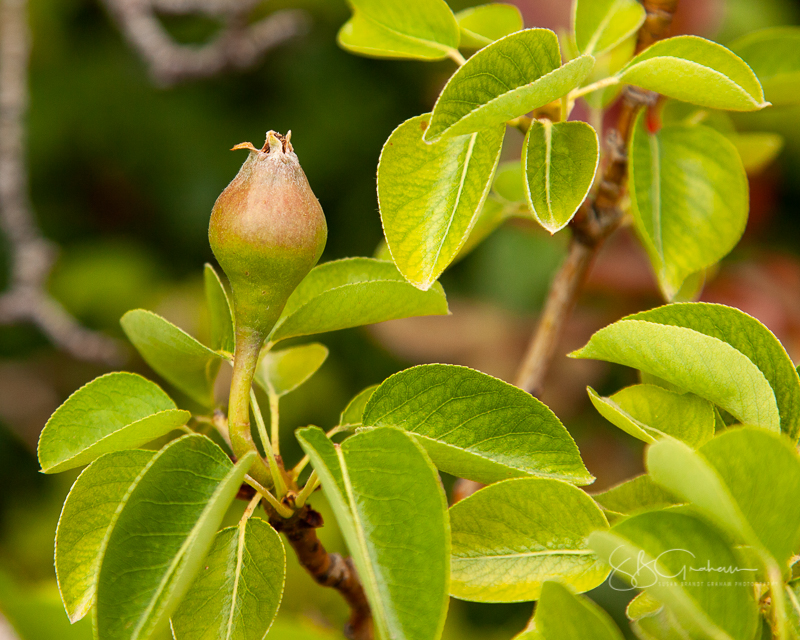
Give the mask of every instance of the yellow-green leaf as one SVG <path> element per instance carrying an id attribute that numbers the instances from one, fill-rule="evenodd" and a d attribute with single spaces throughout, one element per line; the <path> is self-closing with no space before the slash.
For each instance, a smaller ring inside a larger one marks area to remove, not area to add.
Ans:
<path id="1" fill-rule="evenodd" d="M 748 181 L 737 150 L 723 134 L 703 125 L 667 124 L 657 133 L 648 132 L 642 113 L 637 120 L 630 145 L 629 179 L 635 228 L 648 252 L 662 290 L 667 299 L 673 299 L 688 276 L 719 261 L 736 245 L 745 229 L 749 208 Z"/>
<path id="2" fill-rule="evenodd" d="M 479 51 L 454 73 L 441 93 L 434 107 L 430 124 L 424 135 L 425 142 L 433 142 L 444 136 L 452 137 L 473 133 L 510 120 L 564 96 L 579 84 L 591 71 L 595 60 L 590 56 L 584 55 L 563 65 L 556 35 L 547 29 L 527 29 L 504 37 Z"/>
<path id="3" fill-rule="evenodd" d="M 535 219 L 552 234 L 564 228 L 576 213 L 591 188 L 599 160 L 599 144 L 597 134 L 589 124 L 582 122 L 564 122 L 553 124 L 547 119 L 531 123 L 524 143 L 522 155 L 522 164 L 525 175 L 525 188 L 527 200 Z"/>
<path id="4" fill-rule="evenodd" d="M 39 461 L 44 473 L 55 473 L 84 465 L 111 451 L 133 449 L 164 435 L 185 424 L 192 417 L 188 411 L 178 410 L 175 404 L 158 385 L 134 373 L 115 372 L 99 377 L 74 392 L 54 413 L 46 424 L 40 436 L 38 448 Z"/>
<path id="5" fill-rule="evenodd" d="M 621 82 L 642 87 L 685 102 L 713 108 L 740 111 L 752 111 L 767 107 L 761 85 L 750 67 L 734 53 L 721 45 L 699 37 L 686 35 L 661 40 L 643 51 L 618 73 Z"/>
<path id="6" fill-rule="evenodd" d="M 422 136 L 430 121 L 430 113 L 410 119 L 396 128 L 383 147 L 378 168 L 378 199 L 384 232 L 393 261 L 405 278 L 420 289 L 427 290 L 454 259 L 465 243 L 478 218 L 490 189 L 502 148 L 505 126 L 500 124 L 467 136 L 443 139 L 431 144 L 424 143 Z"/>
<path id="7" fill-rule="evenodd" d="M 607 522 L 601 510 L 587 494 L 572 485 L 557 480 L 533 478 L 518 478 L 493 484 L 456 503 L 450 510 L 453 546 L 451 594 L 460 599 L 482 602 L 519 602 L 539 599 L 545 580 L 561 580 L 579 591 L 587 591 L 601 584 L 610 570 L 588 547 L 587 539 L 593 531 L 608 529 Z"/>
<path id="8" fill-rule="evenodd" d="M 150 367 L 167 381 L 202 405 L 208 407 L 214 405 L 213 384 L 223 358 L 221 354 L 206 347 L 178 327 L 152 312 L 138 309 L 126 313 L 120 321 L 123 329 L 130 340 Z"/>
<path id="9" fill-rule="evenodd" d="M 338 42 L 344 48 L 354 53 L 375 57 L 398 58 L 412 58 L 430 60 L 445 58 L 458 48 L 460 35 L 458 25 L 452 12 L 444 0 L 348 0 L 354 15 L 339 31 Z"/>

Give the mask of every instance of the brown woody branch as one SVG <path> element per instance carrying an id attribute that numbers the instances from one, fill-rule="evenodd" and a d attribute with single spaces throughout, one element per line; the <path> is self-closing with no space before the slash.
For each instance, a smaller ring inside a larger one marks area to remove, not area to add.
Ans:
<path id="1" fill-rule="evenodd" d="M 344 558 L 336 553 L 328 553 L 316 535 L 316 529 L 323 525 L 322 517 L 308 506 L 304 506 L 290 519 L 284 519 L 274 513 L 270 515 L 270 524 L 278 531 L 284 534 L 295 552 L 300 563 L 314 579 L 320 585 L 334 589 L 340 593 L 350 608 L 351 614 L 345 629 L 345 636 L 351 640 L 373 640 L 374 634 L 371 611 L 362 585 L 351 558 Z"/>
<path id="2" fill-rule="evenodd" d="M 636 115 L 639 109 L 654 102 L 656 94 L 627 86 L 623 93 L 623 99 L 616 127 L 610 131 L 607 139 L 608 161 L 596 193 L 585 201 L 570 224 L 573 233 L 566 259 L 551 285 L 541 319 L 517 374 L 516 385 L 534 395 L 541 393 L 544 380 L 555 356 L 568 319 L 587 277 L 600 245 L 619 225 L 623 217 L 619 205 L 624 193 L 627 170 L 627 149 Z M 679 0 L 642 0 L 646 13 L 646 19 L 639 31 L 636 52 L 640 52 L 667 34 Z"/>
<path id="3" fill-rule="evenodd" d="M 28 194 L 28 176 L 25 164 L 25 119 L 28 103 L 28 74 L 30 43 L 26 0 L 2 0 L 0 7 L 0 228 L 9 242 L 11 263 L 11 285 L 0 297 L 0 324 L 30 322 L 37 326 L 54 344 L 78 359 L 113 364 L 121 359 L 121 351 L 114 340 L 80 326 L 46 291 L 46 284 L 56 253 L 55 247 L 42 236 L 35 222 Z"/>
<path id="4" fill-rule="evenodd" d="M 105 0 L 108 10 L 118 23 L 130 45 L 135 49 L 148 65 L 151 76 L 157 85 L 170 86 L 185 80 L 209 77 L 225 71 L 246 69 L 257 63 L 267 51 L 307 30 L 308 20 L 304 12 L 296 10 L 278 11 L 252 24 L 248 24 L 248 15 L 262 0 Z M 158 14 L 202 14 L 221 18 L 224 24 L 218 35 L 208 43 L 200 46 L 180 44 L 173 40 L 158 18 Z"/>

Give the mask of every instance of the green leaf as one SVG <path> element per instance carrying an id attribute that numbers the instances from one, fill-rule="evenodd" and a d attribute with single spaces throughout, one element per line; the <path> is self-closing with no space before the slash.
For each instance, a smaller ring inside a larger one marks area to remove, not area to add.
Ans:
<path id="1" fill-rule="evenodd" d="M 365 406 L 379 385 L 375 384 L 368 387 L 359 392 L 347 405 L 340 415 L 339 425 L 361 425 L 363 422 L 363 415 Z"/>
<path id="2" fill-rule="evenodd" d="M 688 514 L 671 511 L 652 511 L 620 521 L 609 531 L 597 531 L 590 536 L 589 545 L 612 566 L 612 587 L 623 591 L 622 580 L 641 588 L 671 609 L 693 637 L 717 640 L 752 640 L 758 620 L 758 611 L 749 584 L 756 575 L 752 572 L 737 572 L 735 576 L 714 569 L 749 569 L 737 557 L 722 537 L 702 521 Z"/>
<path id="3" fill-rule="evenodd" d="M 644 7 L 636 0 L 575 0 L 573 7 L 573 27 L 577 48 L 582 53 L 598 55 L 613 48 L 634 34 L 644 22 L 646 15 Z"/>
<path id="4" fill-rule="evenodd" d="M 234 466 L 220 448 L 205 436 L 189 435 L 172 442 L 154 456 L 127 492 L 105 538 L 101 551 L 103 557 L 98 579 L 94 624 L 98 636 L 104 640 L 145 640 L 165 629 L 169 619 L 188 589 L 213 541 L 214 536 L 246 473 L 255 458 L 253 453 L 246 455 Z"/>
<path id="5" fill-rule="evenodd" d="M 38 448 L 39 461 L 44 473 L 55 473 L 84 465 L 109 452 L 135 448 L 162 436 L 185 424 L 191 417 L 190 412 L 178 410 L 175 404 L 158 385 L 134 373 L 115 372 L 99 377 L 76 391 L 55 411 L 46 424 L 40 436 Z"/>
<path id="6" fill-rule="evenodd" d="M 363 418 L 364 425 L 397 427 L 413 435 L 426 450 L 438 468 L 450 474 L 484 483 L 524 476 L 537 476 L 555 478 L 581 485 L 591 483 L 594 479 L 585 468 L 573 439 L 555 415 L 542 403 L 517 387 L 472 369 L 453 365 L 432 364 L 412 367 L 390 377 L 379 386 L 366 405 Z"/>
<path id="7" fill-rule="evenodd" d="M 450 534 L 445 496 L 436 471 L 421 448 L 408 436 L 396 429 L 373 429 L 351 436 L 340 447 L 330 442 L 318 427 L 297 430 L 297 438 L 320 477 L 325 494 L 333 508 L 369 599 L 379 640 L 402 638 L 406 640 L 435 640 L 441 634 L 448 605 L 448 582 L 450 559 Z"/>
<path id="8" fill-rule="evenodd" d="M 102 543 L 111 525 L 113 517 L 131 485 L 155 454 L 150 451 L 131 450 L 105 454 L 84 470 L 73 485 L 62 509 L 56 533 L 55 552 L 55 569 L 62 601 L 72 624 L 84 617 L 92 605 L 96 589 L 97 577 L 100 567 Z"/>
<path id="9" fill-rule="evenodd" d="M 642 384 L 628 387 L 609 397 L 601 397 L 591 387 L 587 388 L 591 401 L 600 414 L 616 426 L 636 438 L 648 443 L 652 443 L 666 436 L 674 437 L 696 448 L 714 436 L 715 417 L 714 406 L 705 400 L 689 393 L 678 393 L 653 385 Z"/>
<path id="10" fill-rule="evenodd" d="M 800 80 L 800 27 L 789 26 L 764 29 L 748 34 L 731 44 L 731 49 L 743 59 L 752 69 L 762 84 L 766 99 L 776 106 L 792 105 L 800 103 L 797 87 Z"/>
<path id="11" fill-rule="evenodd" d="M 595 333 L 585 347 L 573 353 L 572 357 L 603 360 L 628 366 L 647 372 L 720 406 L 742 422 L 776 431 L 780 430 L 780 417 L 772 389 L 764 375 L 747 356 L 722 340 L 687 328 L 661 324 L 635 319 L 623 319 Z"/>
<path id="12" fill-rule="evenodd" d="M 436 283 L 427 291 L 421 291 L 407 282 L 392 263 L 368 258 L 348 258 L 323 264 L 314 268 L 291 295 L 270 336 L 272 342 L 294 337 L 320 333 L 402 318 L 425 315 L 445 315 L 449 313 L 446 298 L 440 284 Z"/>
<path id="13" fill-rule="evenodd" d="M 779 341 L 760 321 L 737 309 L 718 304 L 700 303 L 683 303 L 668 305 L 636 314 L 627 318 L 668 325 L 685 327 L 723 341 L 746 356 L 761 371 L 773 390 L 779 411 L 781 430 L 795 440 L 800 430 L 800 378 L 789 355 Z"/>
<path id="14" fill-rule="evenodd" d="M 482 602 L 519 602 L 539 599 L 544 581 L 557 579 L 569 584 L 578 591 L 587 591 L 601 584 L 610 571 L 587 546 L 587 538 L 591 532 L 609 527 L 603 513 L 587 494 L 572 485 L 556 480 L 533 478 L 518 478 L 493 484 L 456 503 L 450 510 L 452 533 L 451 595 L 460 599 Z"/>
<path id="15" fill-rule="evenodd" d="M 605 510 L 624 515 L 632 515 L 639 512 L 660 509 L 679 504 L 679 500 L 673 495 L 654 482 L 650 475 L 641 475 L 613 487 L 601 493 L 592 495 L 593 499 Z"/>
<path id="16" fill-rule="evenodd" d="M 454 73 L 440 95 L 433 109 L 430 125 L 423 136 L 427 142 L 433 142 L 444 136 L 451 137 L 473 133 L 510 120 L 561 97 L 579 85 L 592 69 L 595 60 L 590 56 L 582 56 L 561 66 L 561 57 L 556 34 L 546 29 L 527 29 L 507 36 L 480 50 Z"/>
<path id="17" fill-rule="evenodd" d="M 753 72 L 743 60 L 721 45 L 696 36 L 685 35 L 661 40 L 644 50 L 619 72 L 621 82 L 638 86 L 683 101 L 712 108 L 739 111 L 754 111 L 770 105 L 765 101 L 761 85 Z"/>
<path id="18" fill-rule="evenodd" d="M 206 264 L 204 270 L 204 281 L 206 300 L 209 312 L 211 335 L 211 345 L 214 350 L 221 350 L 232 354 L 235 348 L 234 325 L 230 302 L 226 291 L 217 273 L 210 264 Z"/>
<path id="19" fill-rule="evenodd" d="M 539 602 L 536 609 L 535 622 L 537 630 L 545 640 L 624 640 L 621 632 L 607 613 L 588 598 L 574 595 L 566 586 L 554 581 L 547 581 L 543 585 Z"/>
<path id="20" fill-rule="evenodd" d="M 552 234 L 564 228 L 575 214 L 586 197 L 592 185 L 599 160 L 599 146 L 597 134 L 589 124 L 577 121 L 552 124 L 547 120 L 534 120 L 527 133 L 522 154 L 522 164 L 524 168 L 526 198 L 536 220 Z"/>
<path id="21" fill-rule="evenodd" d="M 648 252 L 662 290 L 668 299 L 672 299 L 688 276 L 719 261 L 736 245 L 744 231 L 749 210 L 748 181 L 737 150 L 727 137 L 712 129 L 701 125 L 667 124 L 658 133 L 652 134 L 647 130 L 643 110 L 636 121 L 630 145 L 629 179 L 635 228 Z"/>
<path id="22" fill-rule="evenodd" d="M 180 329 L 160 316 L 149 311 L 139 309 L 127 312 L 120 321 L 123 329 L 130 340 L 150 367 L 166 380 L 203 406 L 210 407 L 214 405 L 213 384 L 223 359 L 222 355 L 209 349 Z"/>
<path id="23" fill-rule="evenodd" d="M 729 133 L 729 138 L 738 151 L 744 167 L 748 174 L 757 174 L 764 170 L 780 153 L 784 146 L 784 137 L 778 134 L 766 132 Z"/>
<path id="24" fill-rule="evenodd" d="M 383 147 L 378 168 L 378 194 L 380 213 L 385 235 L 393 260 L 405 278 L 420 289 L 427 290 L 452 261 L 464 244 L 480 213 L 490 189 L 502 147 L 506 127 L 500 124 L 468 136 L 444 139 L 432 144 L 425 143 L 421 137 L 430 120 L 430 113 L 407 120 L 393 132 Z"/>
<path id="25" fill-rule="evenodd" d="M 460 47 L 479 49 L 505 36 L 523 29 L 523 18 L 519 9 L 515 5 L 503 3 L 491 3 L 466 9 L 456 14 L 456 19 L 459 25 L 461 33 Z"/>
<path id="26" fill-rule="evenodd" d="M 499 164 L 495 176 L 492 188 L 495 195 L 502 199 L 511 203 L 522 203 L 526 201 L 525 180 L 523 174 L 521 161 L 511 161 Z"/>
<path id="27" fill-rule="evenodd" d="M 304 383 L 320 368 L 327 358 L 329 352 L 326 346 L 319 343 L 311 343 L 303 345 L 275 351 L 271 350 L 263 352 L 259 361 L 255 375 L 255 381 L 266 391 L 280 397 L 294 390 Z"/>
<path id="28" fill-rule="evenodd" d="M 338 42 L 345 49 L 354 53 L 375 57 L 433 60 L 445 58 L 458 48 L 460 34 L 456 19 L 444 0 L 348 0 L 354 15 L 339 31 Z"/>
<path id="29" fill-rule="evenodd" d="M 204 562 L 205 569 L 199 573 L 171 621 L 175 640 L 263 640 L 272 625 L 283 595 L 286 564 L 285 551 L 279 535 L 268 523 L 258 518 L 251 518 L 217 533 L 210 551 Z"/>
<path id="30" fill-rule="evenodd" d="M 673 613 L 663 605 L 650 596 L 648 592 L 642 592 L 631 601 L 626 610 L 626 614 L 631 622 L 630 626 L 638 638 L 645 640 L 685 640 L 689 637 L 686 631 L 681 627 Z"/>
<path id="31" fill-rule="evenodd" d="M 751 428 L 728 429 L 695 452 L 676 441 L 666 441 L 649 448 L 647 455 L 647 467 L 654 480 L 677 496 L 694 504 L 702 514 L 743 543 L 767 550 L 784 571 L 788 567 L 789 558 L 800 548 L 800 512 L 795 507 L 800 487 L 800 459 L 791 443 L 782 436 Z"/>

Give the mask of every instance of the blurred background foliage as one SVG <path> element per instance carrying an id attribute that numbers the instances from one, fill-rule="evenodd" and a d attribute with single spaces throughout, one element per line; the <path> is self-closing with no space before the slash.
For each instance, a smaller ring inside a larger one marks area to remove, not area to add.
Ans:
<path id="1" fill-rule="evenodd" d="M 50 292 L 85 325 L 122 338 L 118 319 L 128 308 L 152 308 L 203 340 L 208 328 L 202 305 L 202 264 L 213 259 L 206 236 L 211 205 L 244 160 L 244 153 L 226 151 L 235 144 L 247 140 L 261 146 L 265 130 L 293 131 L 292 142 L 329 222 L 329 241 L 322 260 L 372 254 L 382 237 L 375 192 L 375 172 L 382 143 L 401 121 L 429 110 L 453 64 L 370 60 L 349 55 L 335 46 L 335 33 L 350 14 L 343 0 L 267 0 L 264 13 L 283 7 L 304 8 L 312 19 L 309 33 L 271 51 L 253 69 L 165 89 L 152 86 L 144 66 L 96 0 L 30 0 L 33 43 L 27 153 L 33 205 L 44 234 L 62 248 L 49 284 Z M 288 462 L 300 455 L 288 436 L 295 427 L 311 423 L 330 428 L 352 394 L 413 363 L 434 362 L 465 364 L 507 379 L 512 377 L 565 244 L 565 231 L 553 238 L 530 225 L 517 223 L 505 226 L 442 278 L 454 314 L 446 318 L 421 318 L 322 336 L 332 353 L 319 373 L 282 403 Z M 52 563 L 52 543 L 60 507 L 75 475 L 43 476 L 38 471 L 34 446 L 47 417 L 72 391 L 105 370 L 56 351 L 34 327 L 20 325 L 0 327 L 0 608 L 23 640 L 81 639 L 91 637 L 87 620 L 71 628 L 58 598 Z M 800 356 L 800 179 L 800 109 L 777 109 L 736 118 L 741 128 L 777 130 L 787 139 L 780 159 L 751 180 L 751 219 L 745 239 L 708 280 L 702 299 L 734 305 L 759 318 L 777 334 L 796 361 Z M 599 490 L 642 471 L 641 446 L 603 422 L 586 401 L 585 385 L 607 392 L 634 381 L 631 372 L 600 363 L 559 359 L 550 376 L 544 398 L 574 434 Z M 626 231 L 621 231 L 603 249 L 562 345 L 562 354 L 582 344 L 594 330 L 628 313 L 661 303 L 644 253 Z M 799 0 L 689 0 L 681 3 L 674 33 L 695 33 L 725 42 L 754 28 L 799 23 Z M 315 586 L 291 559 L 284 606 L 270 637 L 295 640 L 337 638 L 346 613 L 336 593 Z M 531 605 L 472 605 L 453 601 L 447 638 L 508 639 L 525 625 Z M 517 0 L 528 25 L 565 30 L 569 20 L 568 1 Z M 217 26 L 205 19 L 169 19 L 165 24 L 180 42 L 202 42 Z M 627 597 L 602 587 L 591 594 L 620 618 Z M 334 550 L 342 545 L 335 527 L 325 527 L 320 536 Z M 131 351 L 123 368 L 153 375 Z M 505 145 L 509 159 L 517 153 L 522 137 L 511 131 Z M 8 263 L 8 248 L 1 239 L 0 264 Z M 451 0 L 455 11 L 478 2 Z M 8 281 L 7 269 L 0 269 L 0 288 Z M 331 516 L 320 498 L 314 499 L 325 516 Z"/>

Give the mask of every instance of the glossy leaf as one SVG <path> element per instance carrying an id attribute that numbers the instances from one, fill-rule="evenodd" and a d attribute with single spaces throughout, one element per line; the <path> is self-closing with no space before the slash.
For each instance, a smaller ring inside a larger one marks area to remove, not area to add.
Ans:
<path id="1" fill-rule="evenodd" d="M 207 437 L 190 434 L 172 442 L 156 454 L 131 486 L 115 516 L 101 550 L 103 557 L 98 579 L 94 624 L 98 636 L 106 640 L 144 640 L 166 628 L 168 620 L 187 591 L 213 541 L 216 532 L 255 457 L 252 453 L 245 456 L 234 467 L 226 454 Z"/>
<path id="2" fill-rule="evenodd" d="M 516 477 L 533 476 L 556 478 L 580 485 L 592 483 L 593 478 L 585 468 L 573 439 L 555 415 L 542 403 L 517 387 L 472 369 L 451 365 L 434 364 L 414 367 L 393 375 L 381 384 L 367 403 L 363 417 L 364 425 L 398 427 L 413 435 L 426 450 L 437 467 L 447 473 L 485 483 Z"/>
<path id="3" fill-rule="evenodd" d="M 730 413 L 743 423 L 755 425 L 774 431 L 780 430 L 780 416 L 771 386 L 759 368 L 744 354 L 720 339 L 683 327 L 655 323 L 637 319 L 623 319 L 595 333 L 585 347 L 573 353 L 573 357 L 603 360 L 629 366 L 649 373 L 718 405 Z"/>
<path id="4" fill-rule="evenodd" d="M 742 160 L 743 165 L 748 174 L 757 174 L 761 172 L 777 158 L 784 146 L 784 138 L 778 134 L 766 132 L 729 133 L 729 138 L 736 148 Z"/>
<path id="5" fill-rule="evenodd" d="M 800 458 L 788 440 L 781 436 L 751 428 L 727 430 L 694 452 L 677 442 L 664 442 L 654 446 L 647 452 L 647 467 L 654 480 L 674 494 L 695 505 L 703 514 L 743 543 L 767 550 L 784 571 L 790 558 L 800 547 L 800 512 L 795 507 L 797 496 L 800 491 Z M 754 496 L 768 496 L 768 499 L 754 499 Z"/>
<path id="6" fill-rule="evenodd" d="M 636 0 L 576 0 L 573 4 L 573 27 L 577 48 L 582 53 L 598 55 L 613 48 L 634 34 L 644 22 L 646 14 L 643 6 Z"/>
<path id="7" fill-rule="evenodd" d="M 459 27 L 452 12 L 444 0 L 348 0 L 354 15 L 339 31 L 338 42 L 344 48 L 354 53 L 368 56 L 394 58 L 412 58 L 430 60 L 445 58 L 459 46 Z"/>
<path id="8" fill-rule="evenodd" d="M 536 610 L 535 621 L 536 629 L 545 640 L 623 640 L 622 634 L 608 614 L 594 602 L 585 597 L 575 595 L 564 585 L 554 581 L 548 581 L 543 584 L 541 595 Z"/>
<path id="9" fill-rule="evenodd" d="M 731 49 L 739 55 L 752 69 L 762 84 L 766 99 L 777 106 L 800 104 L 800 95 L 797 90 L 800 79 L 800 28 L 793 26 L 764 29 L 748 34 L 731 44 Z"/>
<path id="10" fill-rule="evenodd" d="M 267 522 L 258 518 L 250 518 L 237 526 L 224 529 L 218 533 L 204 562 L 204 569 L 200 572 L 171 620 L 175 640 L 263 640 L 272 625 L 283 595 L 286 564 L 285 551 L 279 535 Z"/>
<path id="11" fill-rule="evenodd" d="M 440 95 L 434 107 L 430 124 L 424 135 L 426 142 L 433 142 L 444 136 L 452 137 L 476 132 L 515 118 L 565 95 L 579 84 L 591 71 L 594 61 L 591 56 L 582 56 L 562 66 L 557 36 L 547 29 L 527 29 L 504 37 L 479 51 L 454 73 Z"/>
<path id="12" fill-rule="evenodd" d="M 327 358 L 329 352 L 326 346 L 319 343 L 311 343 L 303 345 L 280 350 L 270 350 L 263 353 L 259 360 L 254 380 L 266 391 L 280 397 L 292 391 L 304 383 L 320 368 Z"/>
<path id="13" fill-rule="evenodd" d="M 130 450 L 106 454 L 94 462 L 82 472 L 73 485 L 63 507 L 56 532 L 55 553 L 55 568 L 61 597 L 71 622 L 75 622 L 84 617 L 91 607 L 93 602 L 101 559 L 101 547 L 111 525 L 113 517 L 131 485 L 155 454 L 150 451 Z"/>
<path id="14" fill-rule="evenodd" d="M 747 177 L 737 150 L 727 137 L 712 129 L 701 125 L 667 124 L 658 133 L 652 134 L 647 130 L 644 116 L 639 114 L 630 145 L 629 179 L 631 187 L 631 201 L 635 227 L 649 255 L 664 295 L 670 300 L 675 296 L 688 276 L 719 261 L 735 246 L 741 237 L 747 221 L 749 205 Z"/>
<path id="15" fill-rule="evenodd" d="M 163 318 L 151 312 L 139 309 L 127 312 L 121 319 L 122 328 L 141 356 L 154 371 L 177 388 L 202 405 L 210 408 L 214 403 L 213 386 L 223 355 L 209 349 L 180 329 Z"/>
<path id="16" fill-rule="evenodd" d="M 538 600 L 545 580 L 561 580 L 579 591 L 587 591 L 601 584 L 608 574 L 609 568 L 588 548 L 587 539 L 593 530 L 607 529 L 607 522 L 602 512 L 587 494 L 574 486 L 556 480 L 532 478 L 518 478 L 490 485 L 453 505 L 450 510 L 452 537 L 451 594 L 460 599 L 482 602 L 516 602 Z"/>
<path id="17" fill-rule="evenodd" d="M 760 83 L 753 72 L 743 60 L 721 45 L 696 36 L 685 35 L 661 40 L 644 50 L 619 72 L 620 80 L 682 101 L 712 108 L 739 111 L 753 111 L 767 106 Z"/>
<path id="18" fill-rule="evenodd" d="M 692 636 L 717 640 L 753 640 L 758 619 L 758 610 L 748 583 L 754 579 L 755 573 L 735 555 L 727 543 L 717 532 L 700 520 L 690 515 L 668 511 L 653 511 L 622 520 L 609 531 L 598 531 L 590 536 L 589 545 L 612 566 L 612 585 L 617 589 L 625 589 L 624 581 L 644 590 L 673 611 Z M 735 576 L 708 568 L 739 569 Z"/>
<path id="19" fill-rule="evenodd" d="M 74 392 L 54 413 L 45 426 L 39 439 L 38 454 L 40 464 L 44 473 L 55 473 L 84 465 L 108 452 L 135 448 L 162 436 L 185 424 L 191 417 L 190 412 L 178 410 L 175 404 L 158 385 L 134 373 L 117 372 L 99 377 Z"/>
<path id="20" fill-rule="evenodd" d="M 271 333 L 270 340 L 274 342 L 287 338 L 320 333 L 413 316 L 430 315 L 445 315 L 449 312 L 443 289 L 437 282 L 427 291 L 421 291 L 407 282 L 392 263 L 368 258 L 350 258 L 322 264 L 314 268 L 289 298 L 282 314 Z"/>
<path id="21" fill-rule="evenodd" d="M 645 474 L 619 484 L 599 494 L 592 495 L 593 499 L 605 510 L 624 515 L 630 515 L 644 511 L 660 509 L 681 503 L 675 496 L 654 482 L 650 476 Z"/>
<path id="22" fill-rule="evenodd" d="M 430 120 L 430 113 L 407 120 L 395 130 L 384 145 L 378 167 L 378 198 L 384 232 L 393 261 L 405 278 L 420 289 L 427 290 L 455 258 L 476 222 L 490 189 L 502 146 L 506 127 L 500 124 L 468 136 L 443 139 L 430 145 L 422 141 L 422 134 Z"/>
<path id="23" fill-rule="evenodd" d="M 206 264 L 204 270 L 204 281 L 206 300 L 209 312 L 211 336 L 211 349 L 225 351 L 232 354 L 235 348 L 234 325 L 230 302 L 226 291 L 217 273 L 210 264 Z"/>
<path id="24" fill-rule="evenodd" d="M 347 405 L 340 415 L 339 425 L 359 425 L 363 423 L 363 415 L 365 406 L 372 395 L 379 385 L 375 384 L 368 387 L 359 392 Z"/>
<path id="25" fill-rule="evenodd" d="M 299 441 L 321 479 L 324 492 L 334 511 L 365 588 L 372 609 L 378 639 L 435 640 L 441 635 L 448 604 L 448 585 L 450 549 L 450 534 L 445 496 L 436 471 L 421 448 L 410 437 L 396 429 L 373 429 L 351 436 L 339 447 L 328 440 L 320 429 L 312 427 L 296 431 Z"/>
<path id="26" fill-rule="evenodd" d="M 664 437 L 669 436 L 682 441 L 693 447 L 699 446 L 714 436 L 715 418 L 714 406 L 702 398 L 689 393 L 682 394 L 667 390 L 659 386 L 642 384 L 625 388 L 609 397 L 601 397 L 589 386 L 588 391 L 590 399 L 599 413 L 613 424 L 634 437 L 648 443 L 652 443 Z"/>
<path id="27" fill-rule="evenodd" d="M 718 304 L 700 303 L 683 303 L 668 305 L 636 314 L 627 318 L 669 325 L 682 326 L 723 341 L 742 353 L 761 371 L 772 387 L 780 414 L 781 431 L 796 439 L 800 430 L 800 378 L 789 355 L 779 341 L 760 321 L 737 309 Z"/>
<path id="28" fill-rule="evenodd" d="M 507 35 L 523 29 L 523 18 L 518 7 L 512 4 L 500 3 L 491 3 L 466 9 L 456 14 L 456 19 L 459 25 L 461 33 L 461 39 L 460 46 L 464 48 L 481 48 Z"/>
<path id="29" fill-rule="evenodd" d="M 599 160 L 599 146 L 597 134 L 589 124 L 577 121 L 552 124 L 547 120 L 535 120 L 528 130 L 522 152 L 522 165 L 524 169 L 526 198 L 536 220 L 552 234 L 565 227 L 572 218 L 586 197 L 592 185 Z"/>

